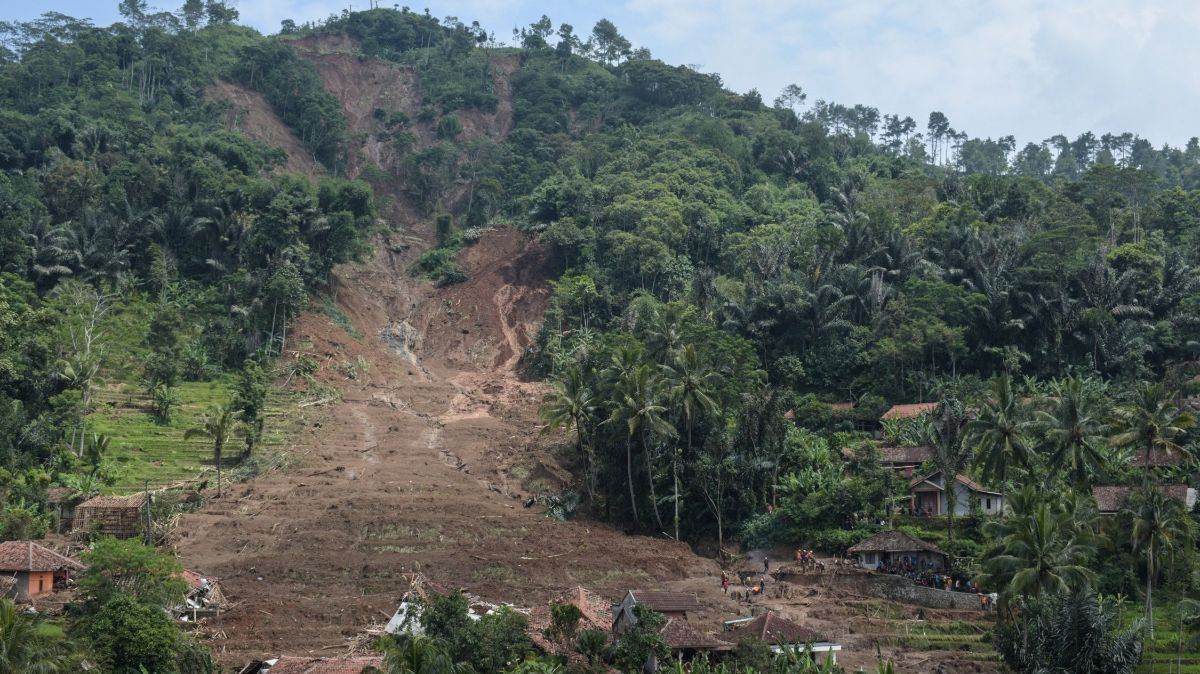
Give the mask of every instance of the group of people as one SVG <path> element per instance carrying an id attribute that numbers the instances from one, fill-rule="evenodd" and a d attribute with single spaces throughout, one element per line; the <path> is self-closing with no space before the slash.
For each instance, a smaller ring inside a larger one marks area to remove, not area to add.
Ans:
<path id="1" fill-rule="evenodd" d="M 769 568 L 769 564 L 764 558 L 764 573 L 758 581 L 750 580 L 750 585 L 746 585 L 746 579 L 742 579 L 743 586 L 747 587 L 747 596 L 764 594 L 766 590 L 768 578 L 765 571 Z M 721 575 L 721 585 L 724 593 L 729 594 L 730 579 L 727 571 L 722 570 Z"/>

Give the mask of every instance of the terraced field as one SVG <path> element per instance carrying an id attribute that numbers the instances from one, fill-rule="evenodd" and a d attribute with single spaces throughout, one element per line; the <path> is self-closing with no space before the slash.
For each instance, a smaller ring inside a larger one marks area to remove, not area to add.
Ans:
<path id="1" fill-rule="evenodd" d="M 199 426 L 204 413 L 213 405 L 229 403 L 231 393 L 226 383 L 218 380 L 206 382 L 185 382 L 178 385 L 179 403 L 173 410 L 170 423 L 160 423 L 152 416 L 149 396 L 133 384 L 112 384 L 94 392 L 95 409 L 87 418 L 87 431 L 110 437 L 108 456 L 117 469 L 117 481 L 110 490 L 116 494 L 142 488 L 147 482 L 151 488 L 197 479 L 205 472 L 214 470 L 211 442 L 202 436 L 184 440 L 187 429 Z M 263 449 L 267 451 L 280 449 L 298 422 L 283 413 L 284 407 L 294 407 L 290 395 L 273 389 L 270 397 Z M 241 440 L 234 438 L 234 451 L 227 451 L 226 466 L 231 466 Z"/>

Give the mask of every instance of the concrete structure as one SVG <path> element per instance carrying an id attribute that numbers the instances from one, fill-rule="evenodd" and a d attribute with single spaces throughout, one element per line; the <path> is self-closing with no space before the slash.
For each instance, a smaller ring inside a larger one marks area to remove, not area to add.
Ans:
<path id="1" fill-rule="evenodd" d="M 912 512 L 916 515 L 944 515 L 949 513 L 949 499 L 946 494 L 946 485 L 941 470 L 930 474 L 913 478 L 909 486 L 912 497 Z M 970 513 L 972 498 L 978 498 L 980 508 L 983 514 L 996 515 L 1003 512 L 1004 502 L 1003 494 L 985 488 L 964 475 L 959 474 L 953 482 L 956 498 L 955 515 L 966 515 Z"/>
<path id="2" fill-rule="evenodd" d="M 146 528 L 147 510 L 149 503 L 147 496 L 140 493 L 127 496 L 97 496 L 79 505 L 75 509 L 72 534 L 76 536 L 108 535 L 118 538 L 132 538 L 144 535 Z"/>
<path id="3" fill-rule="evenodd" d="M 948 567 L 946 555 L 934 545 L 901 531 L 892 530 L 880 532 L 849 548 L 847 554 L 858 559 L 861 565 L 865 568 L 873 570 L 891 565 L 908 563 L 917 568 L 926 569 L 943 569 Z"/>
<path id="4" fill-rule="evenodd" d="M 785 575 L 780 579 L 800 585 L 821 584 L 824 590 L 839 589 L 851 594 L 862 595 L 936 609 L 981 610 L 981 603 L 978 593 L 957 592 L 918 585 L 903 576 L 863 572 L 834 574 Z"/>
<path id="5" fill-rule="evenodd" d="M 832 642 L 813 630 L 786 619 L 773 611 L 769 611 L 756 617 L 733 620 L 724 623 L 728 640 L 736 643 L 746 638 L 758 639 L 769 645 L 774 653 L 781 653 L 784 649 L 799 650 L 810 648 L 812 653 L 829 657 L 834 664 L 837 660 L 837 653 L 841 651 L 841 645 Z"/>
<path id="6" fill-rule="evenodd" d="M 80 562 L 57 553 L 31 541 L 11 541 L 0 544 L 0 575 L 13 578 L 14 582 L 8 593 L 21 600 L 31 599 L 51 593 L 54 589 L 56 580 L 61 585 L 69 578 L 71 573 L 81 571 L 85 568 Z"/>

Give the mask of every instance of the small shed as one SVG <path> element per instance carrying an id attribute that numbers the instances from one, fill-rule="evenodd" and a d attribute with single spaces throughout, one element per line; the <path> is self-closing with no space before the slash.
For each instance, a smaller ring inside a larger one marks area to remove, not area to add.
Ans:
<path id="1" fill-rule="evenodd" d="M 53 592 L 56 585 L 60 587 L 68 580 L 72 572 L 82 571 L 85 567 L 82 563 L 53 551 L 32 541 L 8 541 L 0 544 L 0 574 L 15 579 L 8 593 L 18 599 L 30 599 Z"/>
<path id="2" fill-rule="evenodd" d="M 758 639 L 769 645 L 774 653 L 780 653 L 785 649 L 802 650 L 810 647 L 813 654 L 827 654 L 835 664 L 838 652 L 842 651 L 841 645 L 834 643 L 813 630 L 798 624 L 781 616 L 773 611 L 769 610 L 759 616 L 728 621 L 724 623 L 730 640 L 736 642 L 746 638 Z"/>
<path id="3" fill-rule="evenodd" d="M 848 556 L 857 557 L 863 568 L 874 569 L 884 568 L 894 565 L 910 564 L 914 567 L 937 570 L 947 568 L 947 555 L 934 545 L 902 531 L 891 530 L 880 532 L 847 549 Z"/>
<path id="4" fill-rule="evenodd" d="M 54 533 L 61 534 L 71 531 L 73 527 L 74 509 L 81 499 L 75 490 L 67 487 L 51 487 L 47 493 L 47 508 L 53 516 Z"/>
<path id="5" fill-rule="evenodd" d="M 146 494 L 140 493 L 126 496 L 97 496 L 75 507 L 72 535 L 78 536 L 105 535 L 123 539 L 138 537 L 145 534 L 149 500 Z"/>

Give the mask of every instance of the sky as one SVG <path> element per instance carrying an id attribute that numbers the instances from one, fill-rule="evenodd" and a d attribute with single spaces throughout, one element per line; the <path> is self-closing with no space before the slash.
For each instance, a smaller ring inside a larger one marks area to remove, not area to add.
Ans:
<path id="1" fill-rule="evenodd" d="M 1058 133 L 1073 137 L 1084 131 L 1139 134 L 1157 144 L 1181 145 L 1200 132 L 1200 3 L 1195 0 L 812 0 L 421 0 L 412 8 L 480 23 L 502 41 L 511 41 L 511 30 L 548 14 L 555 24 L 568 22 L 585 35 L 599 18 L 609 18 L 634 45 L 648 47 L 656 58 L 720 74 L 726 86 L 741 93 L 756 87 L 768 103 L 789 83 L 799 84 L 814 102 L 818 99 L 877 107 L 882 114 L 911 115 L 923 129 L 930 110 L 945 112 L 954 128 L 978 137 L 1016 136 L 1018 143 L 1038 142 Z M 244 23 L 269 33 L 277 31 L 282 18 L 302 22 L 323 18 L 347 8 L 366 9 L 369 0 L 232 0 Z M 0 20 L 28 19 L 49 10 L 91 18 L 103 26 L 118 20 L 117 0 L 0 0 Z M 155 3 L 170 8 L 183 0 Z"/>

